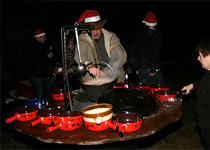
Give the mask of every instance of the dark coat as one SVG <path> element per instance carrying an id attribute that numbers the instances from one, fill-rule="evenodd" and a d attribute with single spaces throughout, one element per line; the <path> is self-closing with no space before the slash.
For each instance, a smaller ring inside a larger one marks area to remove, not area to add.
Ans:
<path id="1" fill-rule="evenodd" d="M 162 33 L 156 30 L 153 30 L 147 27 L 146 27 L 139 33 L 138 33 L 134 39 L 134 40 L 131 45 L 131 48 L 129 54 L 129 61 L 131 65 L 132 68 L 136 71 L 141 68 L 142 69 L 151 69 L 151 72 L 155 72 L 155 70 L 160 68 L 160 55 L 163 43 L 163 37 Z"/>
<path id="2" fill-rule="evenodd" d="M 203 76 L 200 81 L 197 81 L 193 83 L 193 86 L 196 91 L 196 111 L 198 123 L 201 135 L 201 138 L 209 143 L 210 143 L 210 71 L 207 70 Z"/>
<path id="3" fill-rule="evenodd" d="M 210 122 L 210 71 L 207 70 L 203 76 L 200 81 L 195 81 L 193 84 L 193 86 L 196 91 L 196 97 L 197 95 L 196 102 L 196 112 L 199 118 L 208 119 Z"/>
<path id="4" fill-rule="evenodd" d="M 48 52 L 49 54 L 49 47 L 45 44 L 39 42 L 35 40 L 33 40 L 32 44 L 29 46 L 27 54 L 28 57 L 26 58 L 28 59 L 27 62 L 27 73 L 29 77 L 43 77 L 50 76 L 49 72 L 48 71 L 48 66 L 50 62 L 50 60 L 47 55 Z"/>

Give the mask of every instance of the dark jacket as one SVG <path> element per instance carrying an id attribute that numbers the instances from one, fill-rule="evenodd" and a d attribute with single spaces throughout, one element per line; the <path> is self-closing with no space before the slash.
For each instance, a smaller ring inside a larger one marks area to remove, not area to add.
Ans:
<path id="1" fill-rule="evenodd" d="M 160 55 L 162 47 L 163 41 L 163 37 L 162 33 L 156 30 L 151 29 L 147 27 L 146 27 L 139 33 L 138 33 L 134 39 L 134 40 L 131 45 L 131 48 L 129 54 L 129 61 L 131 65 L 132 68 L 136 71 L 141 68 L 142 69 L 151 69 L 150 73 L 151 72 L 155 72 L 155 70 L 160 68 Z"/>
<path id="2" fill-rule="evenodd" d="M 48 66 L 50 62 L 50 60 L 47 55 L 48 52 L 49 54 L 49 47 L 44 44 L 39 42 L 35 40 L 33 40 L 32 44 L 29 46 L 27 54 L 28 55 L 27 60 L 28 58 L 27 65 L 27 72 L 29 77 L 43 77 L 50 76 L 49 72 L 48 71 Z"/>
<path id="3" fill-rule="evenodd" d="M 193 83 L 193 86 L 196 91 L 196 112 L 198 117 L 202 119 L 208 119 L 210 122 L 210 71 L 207 70 L 203 76 L 200 81 L 197 81 Z"/>

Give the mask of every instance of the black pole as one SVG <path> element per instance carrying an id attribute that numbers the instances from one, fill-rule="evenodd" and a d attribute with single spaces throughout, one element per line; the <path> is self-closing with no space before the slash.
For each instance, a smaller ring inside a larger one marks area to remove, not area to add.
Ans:
<path id="1" fill-rule="evenodd" d="M 61 28 L 61 37 L 62 51 L 62 64 L 63 78 L 63 82 L 64 90 L 63 88 L 64 92 L 64 110 L 67 111 L 68 111 L 68 104 L 67 97 L 67 93 L 66 90 L 67 92 L 66 83 L 66 70 L 65 66 L 66 66 L 64 50 L 64 31 L 63 30 L 65 29 Z"/>

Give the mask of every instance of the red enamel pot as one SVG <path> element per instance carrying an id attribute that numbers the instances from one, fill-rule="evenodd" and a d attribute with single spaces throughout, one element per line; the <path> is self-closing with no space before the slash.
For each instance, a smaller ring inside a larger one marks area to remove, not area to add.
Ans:
<path id="1" fill-rule="evenodd" d="M 139 90 L 139 89 L 144 90 L 149 90 L 150 88 L 151 87 L 147 84 L 141 83 L 134 83 L 130 86 L 134 89 Z"/>
<path id="2" fill-rule="evenodd" d="M 14 116 L 11 117 L 6 119 L 6 123 L 9 123 L 17 119 L 18 121 L 25 122 L 33 120 L 37 118 L 37 114 L 39 110 L 40 109 L 36 106 L 23 106 L 25 107 L 20 107 L 14 110 Z"/>
<path id="3" fill-rule="evenodd" d="M 114 116 L 113 115 L 112 121 L 113 119 L 113 124 L 117 126 L 119 126 L 118 135 L 122 137 L 124 136 L 125 132 L 134 132 L 138 130 L 142 127 L 143 121 L 143 116 L 137 113 L 129 112 L 123 112 L 118 114 Z"/>
<path id="4" fill-rule="evenodd" d="M 48 108 L 44 110 L 40 110 L 37 114 L 38 119 L 35 120 L 29 123 L 30 127 L 34 127 L 36 125 L 40 123 L 44 125 L 51 125 L 51 121 L 55 119 L 55 115 L 56 117 L 57 115 L 60 111 L 64 111 L 63 110 L 56 108 Z"/>
<path id="5" fill-rule="evenodd" d="M 155 85 L 150 85 L 150 89 L 149 87 L 150 93 L 149 94 L 153 95 L 156 91 L 167 90 L 171 89 L 170 88 L 168 85 L 161 84 L 157 84 Z"/>
<path id="6" fill-rule="evenodd" d="M 115 130 L 117 130 L 117 126 L 113 126 L 112 121 L 113 109 L 112 111 L 113 107 L 111 104 L 105 103 L 100 103 L 102 104 L 91 105 L 86 107 L 82 109 L 84 124 L 87 129 L 91 131 L 101 131 L 105 130 L 109 128 L 111 128 Z"/>
<path id="7" fill-rule="evenodd" d="M 62 111 L 64 112 L 60 112 L 57 117 L 56 115 L 56 117 L 55 120 L 51 121 L 51 126 L 47 128 L 47 132 L 50 133 L 55 130 L 58 129 L 65 131 L 70 131 L 75 130 L 81 127 L 83 123 L 82 113 L 77 111 Z"/>
<path id="8" fill-rule="evenodd" d="M 159 90 L 161 91 L 156 91 L 154 94 L 155 99 L 160 101 L 165 98 L 170 98 L 171 97 L 176 98 L 177 96 L 177 91 L 171 90 Z"/>
<path id="9" fill-rule="evenodd" d="M 120 82 L 121 83 L 117 83 L 111 88 L 115 89 L 124 88 L 124 84 Z"/>
<path id="10" fill-rule="evenodd" d="M 58 101 L 63 101 L 64 100 L 64 96 L 63 89 L 54 89 L 56 90 L 52 91 L 51 95 L 53 100 Z M 66 94 L 67 98 L 68 100 L 69 98 L 69 93 Z"/>

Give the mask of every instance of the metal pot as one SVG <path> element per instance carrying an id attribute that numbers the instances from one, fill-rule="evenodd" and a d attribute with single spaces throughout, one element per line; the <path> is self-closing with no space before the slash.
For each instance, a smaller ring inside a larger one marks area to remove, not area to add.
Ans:
<path id="1" fill-rule="evenodd" d="M 57 116 L 57 114 L 61 111 L 63 110 L 56 108 L 48 108 L 44 110 L 42 110 L 37 113 L 38 119 L 35 120 L 29 123 L 30 127 L 34 127 L 36 125 L 40 123 L 44 125 L 51 125 L 51 121 L 55 119 L 55 116 Z"/>
<path id="2" fill-rule="evenodd" d="M 100 73 L 98 78 L 97 79 L 95 78 L 90 79 L 83 82 L 82 83 L 83 86 L 87 93 L 89 100 L 93 101 L 97 101 L 100 95 L 104 92 L 113 87 L 117 78 L 116 74 L 113 69 L 110 65 L 102 61 L 100 61 L 96 64 L 92 64 L 96 67 L 103 70 L 100 71 L 104 73 Z"/>
<path id="3" fill-rule="evenodd" d="M 97 101 L 100 95 L 102 94 L 109 89 L 111 89 L 115 81 L 115 80 L 116 79 L 112 78 L 106 77 L 108 78 L 101 78 L 96 80 L 95 78 L 89 80 L 82 83 L 82 84 L 85 89 L 88 96 L 88 99 L 92 101 Z M 102 79 L 104 83 L 96 83 L 101 81 Z"/>
<path id="4" fill-rule="evenodd" d="M 40 109 L 36 106 L 23 106 L 25 107 L 20 107 L 15 109 L 14 112 L 14 116 L 11 117 L 6 119 L 6 123 L 9 123 L 17 119 L 18 121 L 25 122 L 33 120 L 36 118 L 37 118 L 37 114 L 39 110 Z"/>
<path id="5" fill-rule="evenodd" d="M 51 121 L 51 126 L 47 128 L 47 132 L 50 133 L 55 130 L 58 129 L 65 131 L 70 131 L 75 130 L 81 127 L 83 123 L 82 113 L 78 111 L 64 111 L 57 114 L 59 115 L 55 117 L 55 120 Z"/>

